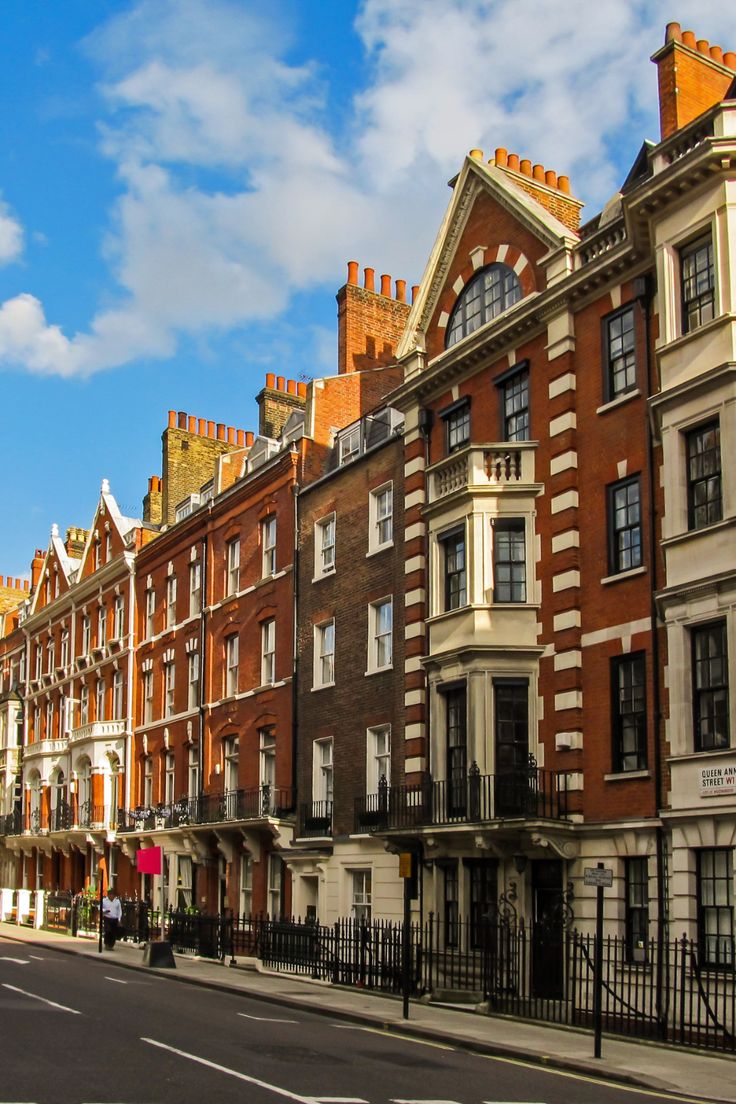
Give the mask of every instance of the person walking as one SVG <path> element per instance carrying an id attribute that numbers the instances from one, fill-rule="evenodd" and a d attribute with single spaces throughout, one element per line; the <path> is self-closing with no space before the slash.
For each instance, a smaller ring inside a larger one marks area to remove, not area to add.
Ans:
<path id="1" fill-rule="evenodd" d="M 114 951 L 115 943 L 119 935 L 119 927 L 122 916 L 122 909 L 121 902 L 112 885 L 108 890 L 107 896 L 103 899 L 102 906 L 103 914 L 104 944 L 106 949 Z"/>

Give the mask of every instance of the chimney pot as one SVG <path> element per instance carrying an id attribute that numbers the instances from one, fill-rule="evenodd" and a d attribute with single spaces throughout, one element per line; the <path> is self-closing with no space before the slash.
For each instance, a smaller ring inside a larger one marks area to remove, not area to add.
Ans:
<path id="1" fill-rule="evenodd" d="M 520 161 L 518 154 L 514 153 L 509 153 L 508 158 L 507 167 L 513 171 L 519 172 Z"/>
<path id="2" fill-rule="evenodd" d="M 225 427 L 224 423 L 217 423 L 217 440 L 221 441 L 225 441 Z"/>
<path id="3" fill-rule="evenodd" d="M 723 64 L 732 70 L 736 68 L 736 53 L 730 51 L 723 54 Z"/>
<path id="4" fill-rule="evenodd" d="M 570 193 L 570 184 L 569 179 L 566 175 L 562 175 L 558 177 L 557 184 L 559 191 L 569 195 Z"/>
<path id="5" fill-rule="evenodd" d="M 195 434 L 197 421 L 196 417 L 190 415 L 188 418 L 188 432 Z"/>
<path id="6" fill-rule="evenodd" d="M 207 432 L 207 424 L 206 419 L 200 418 L 198 422 L 198 435 L 202 436 L 206 436 Z"/>
<path id="7" fill-rule="evenodd" d="M 285 388 L 285 377 L 279 376 L 277 378 L 277 390 L 284 392 Z"/>
<path id="8" fill-rule="evenodd" d="M 419 292 L 419 285 L 412 285 L 411 290 L 411 300 L 413 304 Z"/>
<path id="9" fill-rule="evenodd" d="M 236 435 L 234 427 L 227 427 L 227 440 L 229 444 L 236 445 Z"/>
<path id="10" fill-rule="evenodd" d="M 381 295 L 391 298 L 391 276 L 387 274 L 381 274 Z"/>
<path id="11" fill-rule="evenodd" d="M 357 261 L 348 261 L 348 274 L 347 283 L 351 285 L 358 285 L 358 274 L 359 266 Z"/>
<path id="12" fill-rule="evenodd" d="M 187 416 L 186 412 L 179 411 L 178 414 L 178 429 L 186 429 L 187 420 Z"/>
<path id="13" fill-rule="evenodd" d="M 237 443 L 239 447 L 244 447 L 245 443 L 245 432 L 241 429 L 237 429 Z"/>
<path id="14" fill-rule="evenodd" d="M 710 56 L 712 59 L 719 63 L 723 63 L 723 53 L 722 48 L 718 45 L 712 45 L 709 50 Z"/>
<path id="15" fill-rule="evenodd" d="M 26 592 L 30 589 L 30 583 L 28 579 L 24 580 L 23 587 Z"/>
<path id="16" fill-rule="evenodd" d="M 687 30 L 682 33 L 682 38 L 681 40 L 684 45 L 693 49 L 696 49 L 696 38 L 694 32 L 691 30 Z"/>
<path id="17" fill-rule="evenodd" d="M 287 379 L 287 392 L 292 395 L 296 395 L 296 382 L 291 379 Z"/>
<path id="18" fill-rule="evenodd" d="M 403 304 L 406 300 L 406 281 L 402 279 L 396 279 L 396 292 L 395 299 Z"/>
<path id="19" fill-rule="evenodd" d="M 266 373 L 266 387 L 274 389 L 276 384 L 276 378 L 274 373 Z"/>
<path id="20" fill-rule="evenodd" d="M 373 291 L 375 290 L 375 269 L 368 267 L 364 268 L 364 287 L 366 290 Z"/>
<path id="21" fill-rule="evenodd" d="M 531 163 L 530 159 L 524 159 L 520 161 L 520 172 L 525 175 L 530 176 L 532 171 Z"/>
<path id="22" fill-rule="evenodd" d="M 304 382 L 297 382 L 297 391 L 298 395 L 302 398 L 306 398 L 307 394 L 307 384 Z"/>
<path id="23" fill-rule="evenodd" d="M 672 41 L 681 41 L 681 25 L 677 22 L 671 22 L 666 25 L 665 39 L 665 43 Z"/>
<path id="24" fill-rule="evenodd" d="M 168 424 L 169 428 L 174 428 L 176 425 L 176 412 L 172 410 L 168 410 Z"/>
<path id="25" fill-rule="evenodd" d="M 245 439 L 246 447 L 252 447 L 254 439 L 254 435 L 252 431 L 247 431 L 245 435 Z"/>
<path id="26" fill-rule="evenodd" d="M 702 39 L 697 41 L 697 49 L 701 54 L 709 55 L 709 47 L 710 45 L 708 40 Z"/>
<path id="27" fill-rule="evenodd" d="M 214 421 L 207 421 L 207 436 L 214 439 L 215 435 L 215 425 Z"/>
<path id="28" fill-rule="evenodd" d="M 508 160 L 508 150 L 502 147 L 500 147 L 495 149 L 495 164 L 499 167 L 506 167 Z"/>
<path id="29" fill-rule="evenodd" d="M 548 186 L 552 188 L 557 188 L 557 173 L 553 170 L 547 170 L 545 174 L 545 181 Z"/>
<path id="30" fill-rule="evenodd" d="M 474 148 L 469 151 L 468 155 L 471 159 L 478 160 L 484 160 L 484 151 L 478 148 Z"/>
<path id="31" fill-rule="evenodd" d="M 545 170 L 543 164 L 535 164 L 533 167 L 533 178 L 540 181 L 544 181 L 545 177 Z"/>
<path id="32" fill-rule="evenodd" d="M 15 580 L 15 589 L 21 589 L 21 581 L 18 577 Z"/>

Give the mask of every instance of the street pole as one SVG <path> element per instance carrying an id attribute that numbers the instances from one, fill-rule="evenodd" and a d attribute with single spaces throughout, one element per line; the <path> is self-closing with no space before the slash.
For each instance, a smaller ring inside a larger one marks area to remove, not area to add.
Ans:
<path id="1" fill-rule="evenodd" d="M 601 1058 L 602 1024 L 602 978 L 603 956 L 603 920 L 604 888 L 602 884 L 598 884 L 596 888 L 596 927 L 594 965 L 594 1058 Z M 604 864 L 600 861 L 597 865 L 599 869 L 604 869 Z"/>
<path id="2" fill-rule="evenodd" d="M 98 938 L 98 953 L 102 954 L 103 946 L 103 911 L 104 889 L 104 877 L 106 866 L 104 859 L 99 863 L 99 908 L 98 925 L 99 929 Z"/>
<path id="3" fill-rule="evenodd" d="M 403 933 L 403 944 L 402 948 L 403 966 L 403 1019 L 408 1020 L 409 1016 L 410 971 L 411 957 L 410 921 L 411 915 L 410 877 L 404 876 L 403 880 L 404 898 Z"/>

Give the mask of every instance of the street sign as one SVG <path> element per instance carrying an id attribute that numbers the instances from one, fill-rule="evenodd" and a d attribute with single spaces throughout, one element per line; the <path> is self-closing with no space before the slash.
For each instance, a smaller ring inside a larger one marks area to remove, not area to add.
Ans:
<path id="1" fill-rule="evenodd" d="M 598 887 L 612 887 L 613 883 L 613 871 L 610 869 L 600 867 L 596 868 L 584 868 L 584 885 Z"/>

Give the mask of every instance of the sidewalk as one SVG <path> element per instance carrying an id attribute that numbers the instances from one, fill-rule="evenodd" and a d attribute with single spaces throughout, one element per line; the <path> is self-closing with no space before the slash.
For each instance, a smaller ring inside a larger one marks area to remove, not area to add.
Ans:
<path id="1" fill-rule="evenodd" d="M 676 1093 L 696 1101 L 736 1102 L 736 1059 L 645 1043 L 603 1037 L 602 1060 L 593 1059 L 593 1038 L 591 1033 L 411 1002 L 409 1022 L 402 1020 L 402 1000 L 361 990 L 342 988 L 292 975 L 277 974 L 253 969 L 233 968 L 211 961 L 176 955 L 176 970 L 155 970 L 161 978 L 235 992 L 291 1008 L 346 1019 L 384 1030 L 451 1045 L 479 1053 L 498 1055 L 657 1090 Z M 0 922 L 0 937 L 31 945 L 84 956 L 115 967 L 145 971 L 141 945 L 118 943 L 114 953 L 98 953 L 97 942 Z"/>

